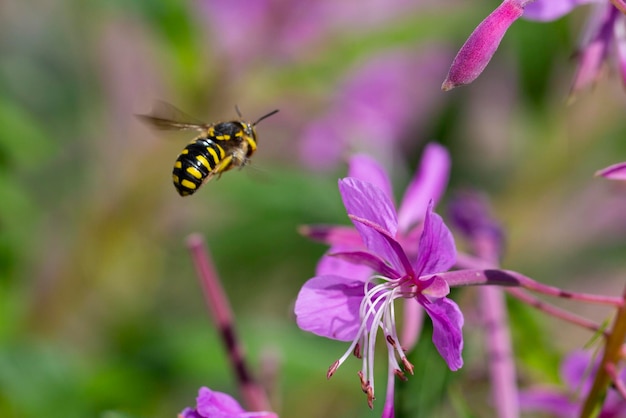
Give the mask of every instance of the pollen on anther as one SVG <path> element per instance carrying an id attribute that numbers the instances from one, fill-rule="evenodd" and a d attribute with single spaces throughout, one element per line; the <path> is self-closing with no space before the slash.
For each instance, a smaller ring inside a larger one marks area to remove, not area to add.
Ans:
<path id="1" fill-rule="evenodd" d="M 369 386 L 367 393 L 367 403 L 369 408 L 372 409 L 373 409 L 373 402 L 375 399 L 374 392 L 373 394 L 373 389 L 370 387 Z"/>
<path id="2" fill-rule="evenodd" d="M 401 360 L 406 371 L 407 370 L 412 376 L 414 373 L 414 366 L 410 363 L 406 357 L 405 357 L 401 359 Z"/>
<path id="3" fill-rule="evenodd" d="M 394 369 L 394 374 L 399 378 L 404 381 L 407 381 L 408 379 L 405 374 L 401 370 L 397 369 Z"/>
<path id="4" fill-rule="evenodd" d="M 361 359 L 362 357 L 361 348 L 359 343 L 357 343 L 354 348 L 353 353 L 353 354 L 356 358 Z"/>
<path id="5" fill-rule="evenodd" d="M 364 393 L 368 393 L 367 392 L 370 387 L 370 382 L 365 380 L 364 375 L 362 371 L 359 371 L 358 373 L 359 379 L 360 377 L 361 388 Z"/>
<path id="6" fill-rule="evenodd" d="M 340 365 L 339 360 L 336 360 L 329 368 L 327 374 L 327 379 L 330 379 L 336 371 Z"/>

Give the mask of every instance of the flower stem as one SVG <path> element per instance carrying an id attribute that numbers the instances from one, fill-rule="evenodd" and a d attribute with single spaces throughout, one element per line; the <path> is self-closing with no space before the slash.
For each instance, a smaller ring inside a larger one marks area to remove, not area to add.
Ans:
<path id="1" fill-rule="evenodd" d="M 612 380 L 609 372 L 610 368 L 619 362 L 623 342 L 626 337 L 626 305 L 622 304 L 618 310 L 612 329 L 608 336 L 601 364 L 595 377 L 592 388 L 584 403 L 580 418 L 589 418 L 598 416 L 605 398 L 607 389 Z M 622 300 L 626 300 L 626 287 L 622 295 Z"/>
<path id="2" fill-rule="evenodd" d="M 519 273 L 507 270 L 503 270 L 504 273 L 512 275 L 515 279 L 519 281 L 520 287 L 539 293 L 551 296 L 597 304 L 610 305 L 620 307 L 624 305 L 624 300 L 620 298 L 601 295 L 597 295 L 567 291 L 562 289 L 537 282 Z"/>
<path id="3" fill-rule="evenodd" d="M 519 397 L 516 368 L 513 358 L 513 351 L 505 297 L 503 289 L 489 286 L 481 286 L 478 290 L 478 295 L 480 302 L 480 310 L 485 331 L 486 347 L 488 347 L 488 357 L 491 389 L 496 415 L 501 418 L 516 418 L 520 417 Z M 490 229 L 477 228 L 474 233 L 468 235 L 472 248 L 477 256 L 495 265 L 499 264 L 500 242 Z"/>
<path id="4" fill-rule="evenodd" d="M 241 395 L 248 410 L 257 411 L 269 410 L 269 402 L 264 391 L 254 380 L 245 361 L 244 353 L 234 328 L 234 320 L 228 299 L 222 287 L 221 282 L 210 257 L 205 242 L 201 235 L 196 233 L 188 236 L 187 242 L 194 264 L 204 292 L 205 299 L 210 315 L 219 331 L 230 362 L 239 384 Z"/>
<path id="5" fill-rule="evenodd" d="M 563 290 L 559 288 L 543 284 L 536 281 L 515 271 L 494 269 L 493 264 L 472 256 L 460 253 L 457 257 L 457 266 L 469 268 L 468 270 L 461 270 L 437 274 L 446 280 L 451 287 L 471 285 L 496 285 L 516 287 L 521 287 L 532 291 L 550 296 L 604 305 L 609 305 L 617 307 L 623 306 L 625 302 L 622 298 L 574 292 Z M 430 276 L 423 276 L 426 278 Z"/>
<path id="6" fill-rule="evenodd" d="M 546 302 L 540 300 L 520 289 L 514 288 L 506 288 L 507 292 L 512 296 L 534 308 L 552 316 L 581 327 L 596 333 L 601 332 L 606 337 L 609 333 L 602 331 L 602 327 L 599 324 L 554 306 Z"/>

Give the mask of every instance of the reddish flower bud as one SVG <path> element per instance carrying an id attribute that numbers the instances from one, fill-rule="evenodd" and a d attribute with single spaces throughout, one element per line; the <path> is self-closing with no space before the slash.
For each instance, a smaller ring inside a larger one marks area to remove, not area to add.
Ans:
<path id="1" fill-rule="evenodd" d="M 452 64 L 446 79 L 442 85 L 442 90 L 446 91 L 458 86 L 471 83 L 480 75 L 492 58 L 504 35 L 512 23 L 522 16 L 524 10 L 524 6 L 530 2 L 529 0 L 506 0 L 485 19 L 476 28 L 459 51 Z"/>

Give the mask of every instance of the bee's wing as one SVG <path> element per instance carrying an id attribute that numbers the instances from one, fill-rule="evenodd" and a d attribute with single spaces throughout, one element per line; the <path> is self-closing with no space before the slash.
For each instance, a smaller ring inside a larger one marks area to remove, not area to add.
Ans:
<path id="1" fill-rule="evenodd" d="M 206 129 L 211 125 L 193 118 L 174 106 L 166 102 L 159 101 L 154 103 L 152 110 L 149 114 L 138 114 L 136 116 L 148 124 L 158 129 L 169 130 L 197 130 L 201 131 Z"/>
<path id="2" fill-rule="evenodd" d="M 163 118 L 156 117 L 151 115 L 144 115 L 138 114 L 136 116 L 148 124 L 158 129 L 165 130 L 194 130 L 201 131 L 207 129 L 207 124 L 199 124 L 184 122 L 177 121 Z"/>

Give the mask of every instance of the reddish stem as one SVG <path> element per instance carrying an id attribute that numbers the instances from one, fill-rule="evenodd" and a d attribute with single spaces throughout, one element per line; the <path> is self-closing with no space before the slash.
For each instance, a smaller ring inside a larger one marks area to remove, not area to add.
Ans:
<path id="1" fill-rule="evenodd" d="M 560 319 L 582 327 L 593 332 L 601 332 L 605 337 L 609 334 L 602 330 L 602 327 L 598 324 L 585 318 L 579 316 L 554 306 L 535 297 L 525 292 L 524 290 L 515 288 L 507 288 L 506 291 L 512 296 L 534 308 Z"/>
<path id="2" fill-rule="evenodd" d="M 486 334 L 486 347 L 488 347 L 489 370 L 491 383 L 491 389 L 496 415 L 501 418 L 517 418 L 520 414 L 518 397 L 517 376 L 514 359 L 505 297 L 502 289 L 490 286 L 481 286 L 478 291 L 482 317 Z M 500 249 L 498 241 L 490 231 L 479 229 L 469 236 L 473 250 L 478 256 L 494 265 L 498 265 Z"/>
<path id="3" fill-rule="evenodd" d="M 254 380 L 245 361 L 244 353 L 234 327 L 234 320 L 228 299 L 222 287 L 221 282 L 210 257 L 205 242 L 200 234 L 191 234 L 186 241 L 204 292 L 205 300 L 210 314 L 219 332 L 228 355 L 229 360 L 237 378 L 243 400 L 248 410 L 257 411 L 269 410 L 269 402 L 263 390 Z"/>
<path id="4" fill-rule="evenodd" d="M 461 270 L 444 273 L 438 275 L 446 280 L 452 286 L 477 285 L 493 284 L 497 285 L 517 287 L 522 287 L 528 290 L 554 297 L 558 297 L 585 302 L 620 307 L 624 306 L 624 300 L 620 297 L 614 297 L 567 291 L 556 287 L 542 284 L 520 273 L 514 271 L 494 269 L 493 264 L 477 258 L 464 254 L 457 255 L 457 265 L 463 267 L 469 267 L 471 270 Z"/>

